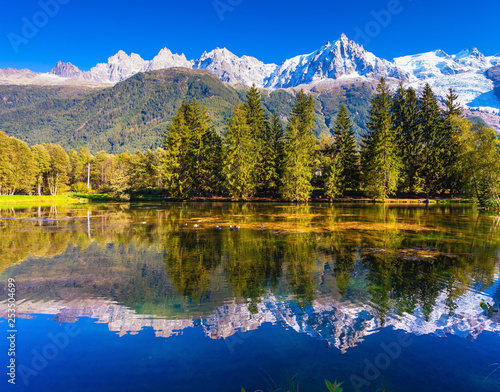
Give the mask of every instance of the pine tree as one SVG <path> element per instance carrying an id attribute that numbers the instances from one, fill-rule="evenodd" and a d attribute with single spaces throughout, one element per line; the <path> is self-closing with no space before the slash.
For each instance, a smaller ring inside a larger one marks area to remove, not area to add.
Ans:
<path id="1" fill-rule="evenodd" d="M 312 170 L 313 158 L 316 142 L 313 132 L 313 127 L 315 116 L 315 105 L 312 97 L 307 95 L 301 90 L 297 95 L 290 120 L 286 129 L 284 145 L 284 158 L 282 182 L 280 193 L 282 197 L 290 201 L 307 202 L 310 197 L 312 190 L 311 180 L 313 174 Z"/>
<path id="2" fill-rule="evenodd" d="M 363 165 L 364 187 L 370 197 L 384 199 L 395 192 L 400 177 L 401 165 L 396 137 L 396 132 L 393 125 L 393 117 L 391 112 L 392 100 L 387 86 L 383 77 L 377 87 L 377 93 L 372 97 L 367 126 L 369 132 L 365 136 L 363 142 L 363 154 L 362 152 Z"/>
<path id="3" fill-rule="evenodd" d="M 270 174 L 268 177 L 268 189 L 270 190 L 277 191 L 280 186 L 280 180 L 283 169 L 282 165 L 283 159 L 283 142 L 284 134 L 282 125 L 276 111 L 274 111 L 271 118 L 269 126 L 268 149 L 268 173 Z"/>
<path id="4" fill-rule="evenodd" d="M 246 111 L 242 105 L 238 102 L 235 107 L 231 116 L 228 121 L 227 131 L 225 134 L 224 140 L 226 147 L 226 153 L 224 163 L 224 173 L 226 180 L 226 186 L 232 199 L 247 199 L 253 195 L 256 189 L 257 184 L 256 180 L 255 151 L 255 140 L 252 135 L 246 116 Z"/>
<path id="5" fill-rule="evenodd" d="M 422 148 L 421 141 L 421 127 L 419 115 L 419 102 L 414 89 L 412 88 L 405 89 L 401 82 L 393 98 L 393 105 L 392 109 L 394 125 L 396 132 L 402 164 L 403 175 L 401 180 L 401 190 L 408 191 L 414 193 L 420 193 L 422 180 L 420 176 L 421 164 L 420 160 Z"/>
<path id="6" fill-rule="evenodd" d="M 439 184 L 443 176 L 444 169 L 442 160 L 443 132 L 443 125 L 437 99 L 429 84 L 426 84 L 420 99 L 420 118 L 422 150 L 422 167 L 421 171 L 423 180 L 423 186 L 428 201 L 430 192 L 439 190 Z"/>
<path id="7" fill-rule="evenodd" d="M 262 102 L 262 98 L 260 93 L 254 83 L 247 93 L 243 107 L 249 128 L 251 134 L 255 141 L 256 176 L 257 186 L 258 190 L 269 190 L 276 187 L 277 177 L 274 164 L 273 135 L 271 131 L 269 121 L 264 107 Z"/>
<path id="8" fill-rule="evenodd" d="M 189 104 L 185 100 L 168 126 L 165 138 L 165 145 L 166 155 L 165 159 L 166 177 L 166 185 L 172 197 L 188 197 L 193 196 L 194 180 L 192 165 L 194 159 L 193 152 L 191 147 L 192 143 L 191 138 L 192 138 L 191 131 L 188 124 L 187 115 Z"/>
<path id="9" fill-rule="evenodd" d="M 206 109 L 195 100 L 190 104 L 185 101 L 168 126 L 165 138 L 165 183 L 173 197 L 191 197 L 199 195 L 207 196 L 215 191 L 219 184 L 218 178 L 220 174 L 220 163 L 222 159 L 221 140 L 215 131 Z"/>
<path id="10" fill-rule="evenodd" d="M 464 178 L 462 174 L 462 169 L 458 157 L 461 153 L 460 149 L 461 147 L 458 136 L 455 132 L 452 122 L 452 118 L 458 117 L 462 116 L 463 109 L 458 101 L 458 95 L 454 92 L 453 88 L 450 88 L 445 100 L 445 108 L 442 112 L 443 120 L 443 133 L 440 145 L 441 156 L 440 157 L 444 170 L 440 186 L 443 189 L 449 190 L 451 194 L 461 191 L 465 185 Z"/>
<path id="11" fill-rule="evenodd" d="M 338 160 L 338 169 L 340 169 L 339 178 L 339 183 L 340 192 L 343 196 L 344 189 L 356 189 L 359 185 L 359 157 L 357 151 L 356 141 L 354 137 L 354 132 L 352 129 L 352 123 L 346 108 L 344 104 L 342 104 L 338 114 L 333 133 L 335 139 L 334 140 L 333 150 L 335 155 Z"/>
<path id="12" fill-rule="evenodd" d="M 205 108 L 199 105 L 196 99 L 191 102 L 187 109 L 186 117 L 188 128 L 190 129 L 194 161 L 192 169 L 193 181 L 193 194 L 207 196 L 212 194 L 217 190 L 218 184 L 217 174 L 220 173 L 220 165 L 222 158 L 222 146 L 221 139 L 216 133 L 210 118 Z"/>

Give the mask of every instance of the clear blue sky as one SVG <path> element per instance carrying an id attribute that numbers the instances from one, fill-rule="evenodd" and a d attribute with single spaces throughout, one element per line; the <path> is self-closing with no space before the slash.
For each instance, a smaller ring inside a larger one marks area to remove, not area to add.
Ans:
<path id="1" fill-rule="evenodd" d="M 134 52 L 149 60 L 165 46 L 174 52 L 185 53 L 188 59 L 198 58 L 203 52 L 218 47 L 226 47 L 239 56 L 246 54 L 256 57 L 265 62 L 279 63 L 289 57 L 313 51 L 328 41 L 336 40 L 342 32 L 352 39 L 356 37 L 370 51 L 380 57 L 391 59 L 398 56 L 442 49 L 451 54 L 474 45 L 487 56 L 500 52 L 500 0 L 479 0 L 475 2 L 460 0 L 394 0 L 386 1 L 286 0 L 120 0 L 21 0 L 3 2 L 0 17 L 0 67 L 30 68 L 36 71 L 49 71 L 58 60 L 69 61 L 86 71 L 98 62 L 105 62 L 107 58 L 121 49 L 128 53 Z M 40 3 L 50 4 L 55 1 L 65 4 L 44 11 Z M 25 27 L 26 21 L 38 23 L 37 32 Z M 378 21 L 373 12 L 381 12 L 386 18 L 390 9 L 390 17 Z M 368 30 L 372 37 L 361 37 L 358 32 Z"/>

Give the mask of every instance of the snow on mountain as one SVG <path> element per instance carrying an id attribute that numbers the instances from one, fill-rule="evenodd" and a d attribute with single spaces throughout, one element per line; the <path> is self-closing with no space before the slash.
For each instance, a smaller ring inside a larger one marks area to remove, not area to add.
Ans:
<path id="1" fill-rule="evenodd" d="M 96 82 L 103 82 L 116 83 L 124 80 L 140 72 L 145 72 L 150 62 L 142 59 L 138 54 L 132 53 L 131 55 L 127 55 L 124 51 L 120 50 L 118 53 L 108 59 L 107 63 L 101 63 L 92 68 L 88 71 L 83 73 L 84 79 Z"/>
<path id="2" fill-rule="evenodd" d="M 55 75 L 76 80 L 86 80 L 99 83 L 116 83 L 124 80 L 140 72 L 146 72 L 173 67 L 183 67 L 192 68 L 194 61 L 188 61 L 184 55 L 173 54 L 169 49 L 164 48 L 150 61 L 144 60 L 137 54 L 133 53 L 129 55 L 120 50 L 117 54 L 109 58 L 107 62 L 98 64 L 88 71 L 83 72 L 70 63 L 66 63 L 58 62 L 56 66 L 50 71 L 50 75 Z"/>
<path id="3" fill-rule="evenodd" d="M 316 84 L 327 80 L 340 82 L 361 78 L 375 83 L 380 77 L 393 78 L 402 81 L 420 91 L 426 83 L 429 83 L 438 97 L 444 98 L 450 87 L 454 88 L 461 102 L 466 108 L 500 115 L 499 82 L 491 76 L 489 70 L 500 65 L 500 53 L 494 56 L 486 57 L 475 47 L 465 49 L 454 55 L 450 55 L 441 50 L 395 58 L 392 62 L 379 58 L 342 34 L 338 41 L 330 42 L 310 54 L 300 55 L 284 61 L 280 66 L 264 63 L 253 57 L 247 56 L 238 57 L 225 48 L 206 52 L 197 60 L 187 60 L 184 55 L 173 54 L 169 49 L 164 48 L 150 61 L 142 59 L 138 54 L 130 54 L 120 51 L 105 63 L 98 64 L 88 71 L 83 72 L 70 63 L 58 62 L 49 74 L 40 74 L 25 70 L 0 70 L 0 84 L 66 84 L 72 81 L 106 83 L 116 83 L 124 80 L 139 72 L 145 72 L 174 67 L 180 67 L 205 69 L 217 76 L 221 81 L 234 85 L 239 84 L 271 89 L 295 87 L 304 84 Z"/>
<path id="4" fill-rule="evenodd" d="M 151 71 L 169 68 L 174 67 L 183 67 L 192 68 L 194 63 L 192 60 L 190 61 L 187 60 L 184 54 L 179 55 L 177 54 L 173 54 L 168 48 L 164 48 L 150 61 L 146 71 Z"/>
<path id="5" fill-rule="evenodd" d="M 208 52 L 204 52 L 200 59 L 196 60 L 193 67 L 207 70 L 214 74 L 222 81 L 231 84 L 241 84 L 249 86 L 254 84 L 258 87 L 264 87 L 264 82 L 278 66 L 274 64 L 266 64 L 253 57 L 247 56 L 238 57 L 225 48 L 217 48 L 207 53 Z"/>
<path id="6" fill-rule="evenodd" d="M 397 78 L 403 80 L 407 79 L 407 75 L 394 64 L 386 60 L 378 58 L 353 41 L 349 40 L 343 33 L 338 41 L 328 43 L 313 53 L 297 56 L 286 61 L 274 72 L 266 83 L 266 87 L 273 88 L 282 88 L 293 87 L 303 84 L 308 84 L 329 79 L 337 79 L 343 76 L 380 78 L 381 76 Z"/>
<path id="7" fill-rule="evenodd" d="M 410 75 L 409 85 L 420 91 L 426 83 L 430 84 L 437 96 L 444 98 L 451 86 L 458 94 L 461 104 L 469 108 L 475 108 L 492 113 L 500 114 L 500 102 L 493 93 L 494 83 L 486 75 L 487 70 L 499 63 L 500 58 L 494 57 L 485 57 L 475 46 L 464 50 L 455 55 L 449 55 L 440 50 L 414 55 L 395 58 L 393 63 Z"/>

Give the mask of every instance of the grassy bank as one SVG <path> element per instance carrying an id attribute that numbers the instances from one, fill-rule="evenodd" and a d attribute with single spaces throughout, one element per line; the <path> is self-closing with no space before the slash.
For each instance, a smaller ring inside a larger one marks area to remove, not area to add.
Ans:
<path id="1" fill-rule="evenodd" d="M 49 204 L 78 204 L 87 203 L 89 199 L 84 198 L 71 194 L 67 194 L 63 195 L 52 196 L 46 195 L 40 196 L 30 195 L 0 195 L 0 206 L 27 206 Z"/>
<path id="2" fill-rule="evenodd" d="M 45 195 L 41 196 L 15 195 L 0 195 L 0 207 L 13 206 L 19 207 L 24 206 L 75 204 L 84 204 L 94 202 L 104 203 L 109 202 L 118 202 L 110 196 L 105 194 L 70 193 L 62 195 L 52 196 Z M 163 195 L 145 194 L 147 195 L 135 195 L 131 198 L 130 202 L 182 202 L 186 201 L 201 202 L 230 202 L 235 201 L 227 197 L 197 197 L 189 199 L 170 198 Z M 374 200 L 360 195 L 334 199 L 332 203 L 378 203 L 401 204 L 426 204 L 425 198 L 420 198 L 394 197 L 383 200 Z M 474 203 L 473 199 L 457 198 L 435 198 L 429 200 L 429 204 L 470 203 Z M 252 197 L 245 202 L 287 202 L 277 197 Z M 330 203 L 329 200 L 321 196 L 313 196 L 309 201 L 315 203 Z"/>

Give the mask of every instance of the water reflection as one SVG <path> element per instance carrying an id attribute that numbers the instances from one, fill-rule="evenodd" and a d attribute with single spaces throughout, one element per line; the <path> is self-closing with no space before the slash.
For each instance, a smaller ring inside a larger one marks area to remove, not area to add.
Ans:
<path id="1" fill-rule="evenodd" d="M 422 208 L 411 206 L 300 206 L 261 204 L 187 203 L 166 205 L 110 205 L 85 208 L 63 207 L 0 210 L 1 279 L 15 275 L 18 285 L 19 311 L 26 315 L 54 313 L 57 322 L 73 322 L 84 315 L 95 318 L 120 334 L 135 333 L 148 326 L 155 329 L 157 336 L 169 337 L 187 328 L 200 327 L 212 338 L 228 338 L 237 332 L 255 329 L 269 321 L 323 340 L 343 351 L 354 346 L 381 327 L 390 326 L 417 334 L 456 335 L 473 338 L 484 330 L 500 332 L 499 316 L 489 319 L 478 305 L 483 298 L 492 303 L 498 299 L 498 266 L 500 242 L 497 230 L 499 218 L 463 206 Z M 242 226 L 239 231 L 229 231 L 229 224 Z M 215 225 L 223 225 L 223 230 L 214 230 Z"/>

